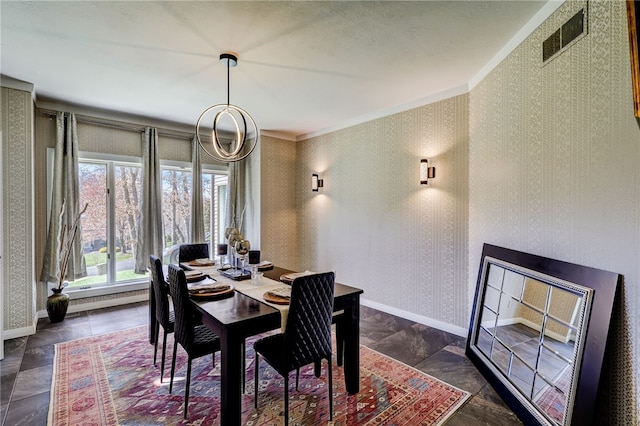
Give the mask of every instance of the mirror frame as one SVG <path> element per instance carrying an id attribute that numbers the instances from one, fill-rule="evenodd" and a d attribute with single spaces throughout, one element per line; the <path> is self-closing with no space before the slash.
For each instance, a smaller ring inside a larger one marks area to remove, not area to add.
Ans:
<path id="1" fill-rule="evenodd" d="M 474 341 L 477 337 L 480 326 L 480 319 L 488 275 L 486 265 L 491 264 L 508 269 L 556 287 L 563 288 L 558 282 L 566 283 L 571 287 L 587 289 L 580 341 L 576 341 L 577 348 L 576 353 L 573 391 L 569 393 L 567 400 L 568 411 L 565 416 L 562 425 L 594 425 L 597 394 L 611 317 L 618 285 L 621 281 L 622 276 L 615 273 L 517 251 L 484 243 L 480 264 L 466 348 L 466 354 L 469 358 L 507 404 L 526 425 L 558 425 L 550 420 L 515 387 L 503 373 L 486 358 Z"/>

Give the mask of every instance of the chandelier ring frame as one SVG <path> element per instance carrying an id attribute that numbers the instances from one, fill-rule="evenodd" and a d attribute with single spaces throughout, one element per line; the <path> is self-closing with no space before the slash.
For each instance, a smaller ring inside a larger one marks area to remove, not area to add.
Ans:
<path id="1" fill-rule="evenodd" d="M 234 162 L 242 160 L 250 155 L 256 147 L 259 137 L 257 126 L 254 120 L 248 112 L 242 108 L 232 104 L 216 104 L 204 110 L 198 119 L 196 126 L 196 138 L 199 144 L 206 154 L 218 161 L 225 162 Z M 218 121 L 225 114 L 230 116 L 235 126 L 235 132 L 237 144 L 235 149 L 231 152 L 223 147 L 219 133 Z M 201 133 L 201 125 L 206 116 L 213 111 L 217 111 L 213 120 L 213 124 L 211 130 L 213 153 L 202 140 Z M 240 153 L 245 146 L 249 132 L 247 126 L 247 120 L 251 125 L 254 135 L 251 139 L 251 144 L 244 154 L 240 155 Z M 243 122 L 244 132 L 241 132 L 238 121 L 231 111 L 234 111 L 241 117 Z"/>

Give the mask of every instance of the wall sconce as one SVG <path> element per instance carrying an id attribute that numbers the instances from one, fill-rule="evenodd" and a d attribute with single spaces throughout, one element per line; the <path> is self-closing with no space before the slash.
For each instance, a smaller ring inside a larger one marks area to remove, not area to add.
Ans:
<path id="1" fill-rule="evenodd" d="M 428 179 L 436 178 L 435 177 L 435 167 L 431 166 L 432 167 L 428 166 L 428 160 L 426 159 L 421 159 L 420 162 L 420 183 L 426 185 L 428 184 Z"/>
<path id="2" fill-rule="evenodd" d="M 311 187 L 313 192 L 318 192 L 319 188 L 323 187 L 323 179 L 319 179 L 318 174 L 312 174 L 312 182 Z"/>

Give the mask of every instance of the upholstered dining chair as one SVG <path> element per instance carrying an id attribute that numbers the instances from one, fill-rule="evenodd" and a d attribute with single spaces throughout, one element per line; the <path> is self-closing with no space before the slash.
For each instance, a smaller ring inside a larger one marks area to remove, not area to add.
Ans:
<path id="1" fill-rule="evenodd" d="M 172 390 L 178 343 L 182 346 L 188 356 L 185 389 L 184 418 L 187 419 L 188 402 L 190 386 L 192 360 L 212 353 L 212 366 L 215 366 L 215 352 L 220 351 L 220 340 L 216 334 L 198 321 L 194 311 L 195 310 L 189 298 L 186 278 L 183 270 L 176 265 L 170 264 L 168 273 L 170 294 L 173 300 L 175 315 L 174 343 L 169 394 Z"/>
<path id="2" fill-rule="evenodd" d="M 179 246 L 178 262 L 180 263 L 187 262 L 198 259 L 209 258 L 209 243 L 194 243 L 192 244 L 183 244 Z"/>
<path id="3" fill-rule="evenodd" d="M 288 376 L 291 371 L 296 370 L 296 391 L 298 387 L 299 368 L 312 363 L 318 365 L 325 358 L 328 362 L 328 381 L 330 420 L 333 419 L 332 361 L 332 339 L 331 332 L 334 291 L 334 272 L 309 275 L 297 278 L 291 283 L 291 294 L 289 311 L 284 332 L 257 340 L 254 344 L 255 355 L 254 404 L 258 408 L 258 393 L 259 359 L 260 355 L 284 378 L 284 406 L 285 426 L 288 425 L 288 399 L 289 385 Z"/>
<path id="4" fill-rule="evenodd" d="M 162 267 L 162 263 L 160 259 L 154 255 L 150 255 L 150 265 L 155 304 L 155 318 L 156 320 L 154 332 L 154 367 L 157 362 L 157 356 L 159 332 L 161 326 L 163 329 L 163 337 L 161 367 L 160 382 L 162 383 L 165 364 L 166 352 L 167 334 L 174 332 L 175 317 L 174 312 L 170 310 L 169 301 L 169 290 L 166 284 Z"/>

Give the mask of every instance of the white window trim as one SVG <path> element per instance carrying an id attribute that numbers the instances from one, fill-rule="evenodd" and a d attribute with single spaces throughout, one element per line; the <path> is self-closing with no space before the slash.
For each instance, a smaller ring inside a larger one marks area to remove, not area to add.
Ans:
<path id="1" fill-rule="evenodd" d="M 91 286 L 91 288 L 76 288 L 68 287 L 65 291 L 69 296 L 71 300 L 78 299 L 104 296 L 142 290 L 149 288 L 149 277 L 142 277 L 138 280 L 112 284 L 107 283 Z M 140 165 L 143 160 L 139 157 L 107 154 L 81 151 L 77 154 L 81 160 L 125 163 L 136 164 Z M 53 169 L 55 152 L 55 148 L 47 148 L 46 159 L 47 157 L 47 211 L 51 210 L 51 198 L 53 179 Z M 161 167 L 180 169 L 183 170 L 192 169 L 192 163 L 183 161 L 161 160 L 160 163 Z M 221 165 L 202 163 L 202 172 L 228 175 L 228 167 Z M 114 223 L 108 223 L 109 229 L 113 228 Z M 115 220 L 113 217 L 109 217 L 108 222 Z"/>

